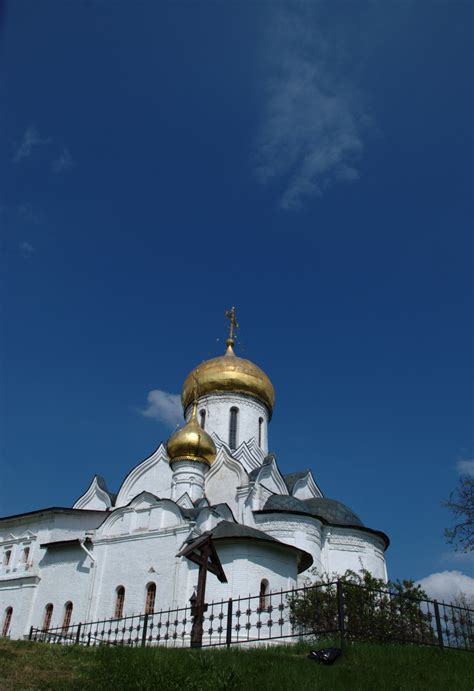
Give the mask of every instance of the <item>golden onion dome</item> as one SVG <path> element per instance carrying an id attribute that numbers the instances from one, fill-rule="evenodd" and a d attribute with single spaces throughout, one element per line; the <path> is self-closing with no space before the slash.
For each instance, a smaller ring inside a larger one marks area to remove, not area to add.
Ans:
<path id="1" fill-rule="evenodd" d="M 205 463 L 211 466 L 216 457 L 216 447 L 210 435 L 201 428 L 197 419 L 197 403 L 195 400 L 191 417 L 189 422 L 171 436 L 167 443 L 167 450 L 170 465 L 176 461 L 184 460 Z"/>
<path id="2" fill-rule="evenodd" d="M 182 403 L 184 412 L 194 397 L 194 391 L 197 383 L 199 397 L 212 393 L 235 393 L 249 395 L 264 403 L 268 410 L 271 418 L 275 397 L 274 388 L 268 376 L 256 365 L 250 361 L 236 356 L 233 350 L 234 339 L 230 337 L 227 341 L 228 348 L 224 355 L 206 361 L 191 371 L 184 382 L 182 394 Z"/>

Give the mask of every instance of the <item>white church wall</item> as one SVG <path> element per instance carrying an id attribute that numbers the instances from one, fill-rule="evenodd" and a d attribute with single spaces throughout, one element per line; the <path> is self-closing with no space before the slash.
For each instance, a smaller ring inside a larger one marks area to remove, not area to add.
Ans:
<path id="1" fill-rule="evenodd" d="M 10 628 L 8 635 L 13 639 L 23 638 L 28 634 L 30 625 L 32 606 L 36 595 L 38 582 L 39 579 L 35 576 L 28 576 L 24 577 L 20 577 L 6 581 L 0 581 L 0 631 L 3 627 L 7 608 L 11 607 L 13 609 Z"/>
<path id="2" fill-rule="evenodd" d="M 255 527 L 269 534 L 282 542 L 295 546 L 309 553 L 313 558 L 313 565 L 307 570 L 298 576 L 299 584 L 306 578 L 311 576 L 311 570 L 314 569 L 321 571 L 322 567 L 321 552 L 322 548 L 322 523 L 315 518 L 284 513 L 266 513 L 262 514 L 254 513 L 255 521 Z"/>
<path id="3" fill-rule="evenodd" d="M 38 587 L 32 614 L 31 624 L 36 627 L 41 627 L 43 623 L 46 605 L 53 604 L 53 610 L 51 622 L 51 628 L 62 626 L 64 618 L 64 609 L 67 602 L 73 602 L 71 622 L 77 622 L 86 620 L 88 615 L 88 605 L 93 572 L 91 560 L 79 544 L 75 545 L 48 549 L 41 560 L 41 580 Z"/>
<path id="4" fill-rule="evenodd" d="M 228 454 L 224 448 L 221 448 L 214 463 L 206 474 L 205 481 L 205 494 L 210 504 L 226 503 L 231 509 L 236 517 L 239 515 L 239 501 L 237 489 L 248 484 L 248 475 L 242 465 Z"/>
<path id="5" fill-rule="evenodd" d="M 330 574 L 334 573 L 343 574 L 347 569 L 359 572 L 365 569 L 372 573 L 375 577 L 387 580 L 387 572 L 383 549 L 384 547 L 382 540 L 371 534 L 351 528 L 333 527 L 325 527 L 323 533 L 322 563 L 324 571 Z"/>
<path id="6" fill-rule="evenodd" d="M 105 539 L 96 543 L 94 550 L 98 568 L 91 612 L 92 619 L 113 617 L 115 609 L 116 589 L 122 585 L 125 589 L 124 616 L 145 611 L 146 585 L 153 581 L 156 585 L 156 609 L 171 608 L 182 604 L 182 595 L 186 592 L 187 568 L 183 569 L 176 555 L 189 533 L 189 527 L 184 525 L 158 531 L 125 536 L 111 540 Z"/>
<path id="7" fill-rule="evenodd" d="M 228 584 L 222 584 L 213 576 L 209 574 L 207 584 L 206 598 L 208 602 L 243 596 L 259 594 L 261 581 L 265 578 L 268 582 L 270 591 L 288 590 L 295 586 L 297 574 L 296 555 L 281 547 L 260 541 L 234 540 L 217 540 L 215 543 L 219 557 L 228 580 Z M 188 598 L 197 584 L 197 571 L 189 571 Z"/>
<path id="8" fill-rule="evenodd" d="M 207 432 L 217 434 L 222 441 L 229 445 L 230 408 L 234 407 L 238 408 L 236 448 L 244 441 L 248 442 L 253 438 L 258 444 L 259 436 L 260 419 L 262 419 L 261 428 L 260 446 L 264 454 L 268 454 L 268 411 L 264 405 L 252 397 L 238 394 L 214 393 L 198 398 L 198 419 L 200 419 L 200 411 L 204 410 L 206 414 L 205 428 Z M 188 406 L 185 417 L 188 422 L 191 414 L 192 406 Z"/>

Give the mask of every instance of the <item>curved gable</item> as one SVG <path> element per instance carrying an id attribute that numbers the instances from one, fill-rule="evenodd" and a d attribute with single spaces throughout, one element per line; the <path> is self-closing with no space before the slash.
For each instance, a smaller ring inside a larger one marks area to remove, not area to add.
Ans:
<path id="1" fill-rule="evenodd" d="M 100 510 L 109 510 L 112 506 L 112 499 L 107 489 L 105 482 L 101 476 L 95 475 L 90 485 L 86 491 L 74 504 L 72 508 L 75 509 Z"/>
<path id="2" fill-rule="evenodd" d="M 170 497 L 172 473 L 168 463 L 168 459 L 164 444 L 160 444 L 154 453 L 130 471 L 124 480 L 120 489 L 115 503 L 116 507 L 126 506 L 133 498 L 143 491 L 148 491 L 160 497 Z"/>

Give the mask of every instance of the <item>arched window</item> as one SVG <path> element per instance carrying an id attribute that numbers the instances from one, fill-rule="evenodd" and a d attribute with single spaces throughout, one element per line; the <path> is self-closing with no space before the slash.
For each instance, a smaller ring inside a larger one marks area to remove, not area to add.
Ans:
<path id="1" fill-rule="evenodd" d="M 50 627 L 53 611 L 53 604 L 50 603 L 46 605 L 45 610 L 43 625 L 43 629 L 44 631 L 48 631 Z"/>
<path id="2" fill-rule="evenodd" d="M 8 566 L 10 562 L 11 556 L 11 550 L 6 550 L 4 553 L 4 557 L 3 562 L 4 566 Z"/>
<path id="3" fill-rule="evenodd" d="M 145 614 L 150 614 L 154 612 L 156 595 L 156 584 L 152 582 L 147 585 L 146 594 Z"/>
<path id="4" fill-rule="evenodd" d="M 22 556 L 22 562 L 25 564 L 29 563 L 28 562 L 30 551 L 30 547 L 26 547 L 23 549 Z"/>
<path id="5" fill-rule="evenodd" d="M 259 421 L 258 434 L 258 443 L 261 448 L 262 445 L 262 439 L 263 421 L 264 423 L 263 418 L 260 417 L 258 423 Z"/>
<path id="6" fill-rule="evenodd" d="M 71 623 L 72 612 L 73 610 L 73 603 L 69 601 L 65 605 L 64 609 L 63 626 L 63 630 L 64 628 L 66 633 Z"/>
<path id="7" fill-rule="evenodd" d="M 203 430 L 205 429 L 206 413 L 206 411 L 205 410 L 201 410 L 200 413 L 200 425 Z"/>
<path id="8" fill-rule="evenodd" d="M 123 615 L 123 611 L 125 595 L 125 589 L 123 586 L 119 586 L 116 590 L 116 600 L 115 607 L 114 618 L 121 618 Z"/>
<path id="9" fill-rule="evenodd" d="M 267 580 L 263 579 L 260 584 L 259 603 L 259 608 L 262 610 L 266 610 L 268 607 L 268 594 L 269 584 Z"/>
<path id="10" fill-rule="evenodd" d="M 229 445 L 231 449 L 235 449 L 237 445 L 237 426 L 238 412 L 238 408 L 233 407 L 230 409 L 229 432 Z"/>
<path id="11" fill-rule="evenodd" d="M 9 631 L 13 612 L 13 608 L 12 607 L 8 607 L 5 611 L 4 624 L 3 622 L 2 632 L 2 636 L 4 637 L 8 636 Z"/>

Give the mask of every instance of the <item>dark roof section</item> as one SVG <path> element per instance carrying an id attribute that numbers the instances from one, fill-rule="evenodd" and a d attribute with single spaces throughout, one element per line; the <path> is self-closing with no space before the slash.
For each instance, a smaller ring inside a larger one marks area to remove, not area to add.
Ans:
<path id="1" fill-rule="evenodd" d="M 307 476 L 310 471 L 311 470 L 307 469 L 306 470 L 298 472 L 291 473 L 283 475 L 283 478 L 290 494 L 291 494 L 295 485 L 297 481 Z"/>
<path id="2" fill-rule="evenodd" d="M 311 514 L 310 510 L 305 505 L 302 501 L 294 497 L 287 495 L 278 495 L 274 494 L 268 498 L 264 506 L 264 510 L 272 510 L 294 512 Z"/>
<path id="3" fill-rule="evenodd" d="M 364 525 L 359 517 L 350 509 L 339 501 L 325 498 L 314 498 L 306 500 L 298 500 L 293 497 L 286 497 L 282 495 L 272 495 L 267 501 L 263 509 L 253 513 L 273 513 L 271 512 L 292 513 L 302 515 L 308 515 L 316 518 L 327 524 L 337 527 L 346 527 L 358 529 L 381 538 L 385 545 L 386 550 L 390 544 L 390 539 L 384 532 L 369 528 Z"/>
<path id="4" fill-rule="evenodd" d="M 343 503 L 333 499 L 325 498 L 311 498 L 302 501 L 309 513 L 323 518 L 329 523 L 339 525 L 345 525 L 365 527 L 359 516 Z"/>
<path id="5" fill-rule="evenodd" d="M 111 501 L 111 505 L 114 506 L 116 498 L 118 497 L 117 493 L 114 493 L 108 490 L 105 479 L 100 475 L 96 474 L 94 477 L 97 479 L 97 483 L 101 490 L 102 489 L 108 495 Z"/>
<path id="6" fill-rule="evenodd" d="M 8 516 L 0 517 L 0 521 L 5 521 L 30 516 L 37 514 L 50 513 L 60 513 L 75 514 L 94 513 L 103 515 L 108 513 L 103 510 L 79 509 L 75 509 L 68 507 L 48 507 L 48 508 L 36 510 L 32 511 Z"/>
<path id="7" fill-rule="evenodd" d="M 249 477 L 251 481 L 255 481 L 257 479 L 258 475 L 263 468 L 272 464 L 273 461 L 276 461 L 276 458 L 274 454 L 270 454 L 265 457 L 265 458 L 261 465 L 257 468 L 253 470 L 249 473 Z"/>
<path id="8" fill-rule="evenodd" d="M 294 550 L 298 553 L 298 571 L 299 573 L 309 568 L 313 562 L 313 558 L 308 552 L 289 544 L 282 542 L 265 532 L 245 525 L 223 520 L 211 531 L 213 539 L 250 539 L 270 542 L 289 549 Z"/>

